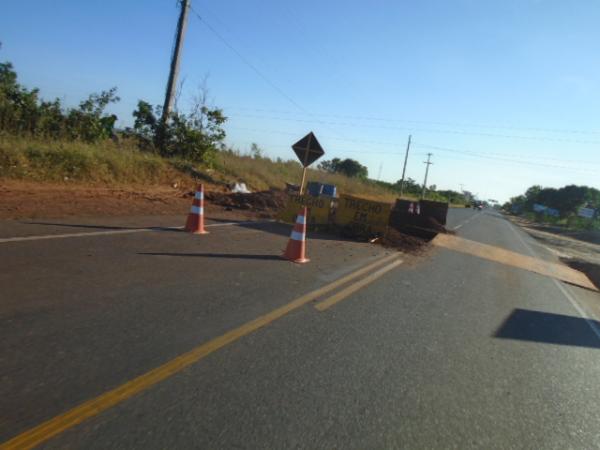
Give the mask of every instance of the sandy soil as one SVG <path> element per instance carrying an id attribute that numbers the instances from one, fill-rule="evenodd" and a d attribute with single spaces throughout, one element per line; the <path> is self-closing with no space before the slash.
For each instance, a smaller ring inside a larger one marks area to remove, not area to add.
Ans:
<path id="1" fill-rule="evenodd" d="M 157 215 L 187 214 L 192 201 L 193 192 L 165 186 L 150 187 L 146 186 L 90 186 L 79 184 L 45 184 L 16 181 L 0 181 L 0 219 L 29 219 L 98 216 Z M 260 193 L 245 195 L 208 191 L 206 195 L 206 212 L 208 216 L 226 212 L 228 216 L 244 219 L 272 217 L 282 201 L 283 193 L 278 192 L 272 195 L 268 193 Z"/>
<path id="2" fill-rule="evenodd" d="M 520 226 L 528 233 L 554 253 L 564 262 L 570 266 L 585 273 L 596 286 L 600 288 L 600 233 L 587 231 L 571 231 L 562 229 L 558 227 L 548 226 L 536 223 L 514 216 L 506 216 L 511 220 Z"/>

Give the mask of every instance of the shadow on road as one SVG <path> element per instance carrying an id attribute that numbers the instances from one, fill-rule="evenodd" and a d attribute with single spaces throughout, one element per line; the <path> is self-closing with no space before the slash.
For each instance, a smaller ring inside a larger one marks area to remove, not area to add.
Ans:
<path id="1" fill-rule="evenodd" d="M 210 253 L 166 253 L 142 252 L 137 255 L 164 256 L 187 257 L 221 258 L 230 259 L 241 259 L 264 260 L 276 260 L 280 261 L 284 260 L 281 256 L 273 255 L 266 255 L 244 254 L 232 254 Z"/>
<path id="2" fill-rule="evenodd" d="M 62 223 L 40 222 L 22 222 L 20 223 L 31 225 L 44 225 L 48 226 L 69 227 L 75 228 L 98 229 L 116 230 L 143 229 L 147 227 L 135 227 L 113 226 L 102 225 L 88 224 L 78 224 Z"/>
<path id="3" fill-rule="evenodd" d="M 585 319 L 577 317 L 530 310 L 515 309 L 496 332 L 493 337 L 553 344 L 595 348 L 600 348 L 600 339 L 593 331 Z M 600 322 L 590 320 L 599 330 Z"/>
<path id="4" fill-rule="evenodd" d="M 41 225 L 62 227 L 73 228 L 81 228 L 95 230 L 93 229 L 102 230 L 147 230 L 145 229 L 160 231 L 177 232 L 181 232 L 185 231 L 182 229 L 166 227 L 159 227 L 129 226 L 116 226 L 108 225 L 86 224 L 55 223 L 45 222 L 20 222 L 24 224 L 35 225 Z"/>

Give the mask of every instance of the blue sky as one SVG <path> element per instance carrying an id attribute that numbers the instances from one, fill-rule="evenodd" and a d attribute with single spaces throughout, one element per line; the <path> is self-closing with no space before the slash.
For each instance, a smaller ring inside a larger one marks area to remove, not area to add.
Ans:
<path id="1" fill-rule="evenodd" d="M 433 153 L 429 182 L 440 188 L 459 189 L 460 185 L 484 198 L 507 199 L 534 184 L 556 187 L 571 183 L 600 187 L 600 113 L 600 1 L 488 0 L 392 1 L 291 1 L 193 0 L 192 5 L 205 22 L 190 14 L 180 74 L 185 80 L 178 107 L 184 110 L 206 76 L 211 99 L 228 117 L 227 144 L 246 152 L 254 141 L 271 157 L 292 158 L 290 145 L 309 131 L 315 131 L 328 157 L 351 157 L 368 166 L 371 177 L 392 181 L 400 179 L 407 135 L 414 135 L 407 175 L 421 182 L 427 152 Z M 73 106 L 90 93 L 117 85 L 122 101 L 113 107 L 122 125 L 131 124 L 131 112 L 139 98 L 161 105 L 178 10 L 176 0 L 124 0 L 53 1 L 31 0 L 27 2 L 7 2 L 0 17 L 0 59 L 13 62 L 23 85 L 40 87 L 43 97 L 60 97 Z"/>

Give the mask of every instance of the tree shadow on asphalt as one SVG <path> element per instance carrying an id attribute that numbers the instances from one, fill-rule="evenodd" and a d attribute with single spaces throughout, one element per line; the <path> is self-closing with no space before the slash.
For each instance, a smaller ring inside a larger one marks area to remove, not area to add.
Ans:
<path id="1" fill-rule="evenodd" d="M 209 226 L 213 221 L 215 224 L 222 223 L 230 223 L 234 226 L 257 230 L 281 236 L 289 237 L 294 225 L 272 221 L 255 221 L 239 220 L 217 219 L 207 219 Z M 156 231 L 183 232 L 183 229 L 166 227 L 102 225 L 96 224 L 81 224 L 50 222 L 46 222 L 22 221 L 23 224 L 53 226 L 71 228 L 81 228 L 95 230 L 143 230 L 147 229 Z M 315 231 L 311 230 L 307 234 L 308 239 L 352 242 L 357 242 L 354 239 L 342 237 L 335 233 L 321 230 Z"/>
<path id="2" fill-rule="evenodd" d="M 48 222 L 21 222 L 22 224 L 33 225 L 42 225 L 49 226 L 68 227 L 77 228 L 96 229 L 119 230 L 125 230 L 144 229 L 148 227 L 136 227 L 118 226 L 106 225 L 84 224 L 56 223 Z"/>
<path id="3" fill-rule="evenodd" d="M 163 231 L 182 231 L 182 229 L 168 227 L 154 226 L 128 226 L 110 225 L 88 224 L 67 223 L 49 222 L 25 221 L 19 222 L 26 225 L 36 225 L 51 226 L 71 228 L 97 229 L 114 230 L 128 230 L 147 229 Z M 258 225 L 272 223 L 270 222 L 254 222 L 245 220 L 212 218 L 207 218 L 206 226 L 214 222 L 216 224 L 222 223 L 239 225 L 242 226 L 252 226 L 257 227 Z"/>
<path id="4" fill-rule="evenodd" d="M 35 225 L 41 225 L 63 227 L 72 228 L 76 228 L 108 230 L 152 230 L 159 231 L 180 232 L 184 231 L 183 229 L 167 227 L 156 227 L 148 226 L 150 227 L 138 226 L 118 226 L 108 225 L 86 224 L 53 223 L 49 222 L 21 222 L 22 224 Z"/>
<path id="5" fill-rule="evenodd" d="M 285 259 L 281 256 L 274 255 L 250 254 L 232 254 L 210 253 L 171 253 L 161 252 L 163 253 L 155 252 L 141 252 L 137 255 L 163 256 L 186 257 L 196 257 L 213 258 L 236 259 L 266 260 L 276 260 L 281 261 Z"/>
<path id="6" fill-rule="evenodd" d="M 512 313 L 499 328 L 493 337 L 552 344 L 594 348 L 600 349 L 600 339 L 592 329 L 590 323 L 600 331 L 600 322 L 593 320 L 587 320 L 583 318 L 537 311 L 518 309 L 514 309 Z"/>

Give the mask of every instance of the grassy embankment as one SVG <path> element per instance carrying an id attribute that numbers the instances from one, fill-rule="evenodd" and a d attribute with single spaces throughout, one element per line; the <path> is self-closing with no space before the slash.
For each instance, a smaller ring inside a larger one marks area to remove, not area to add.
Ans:
<path id="1" fill-rule="evenodd" d="M 229 152 L 220 152 L 212 168 L 177 159 L 168 159 L 149 153 L 139 151 L 133 143 L 124 142 L 118 145 L 110 141 L 94 144 L 75 142 L 47 142 L 21 138 L 0 138 L 0 178 L 6 179 L 58 183 L 94 185 L 168 185 L 192 188 L 198 175 L 213 189 L 218 189 L 228 183 L 244 181 L 252 191 L 285 187 L 285 182 L 299 182 L 302 167 L 295 161 L 276 161 L 266 158 L 254 158 Z M 385 201 L 392 201 L 397 197 L 394 192 L 370 182 L 314 170 L 309 170 L 308 179 L 337 185 L 339 192 Z"/>

